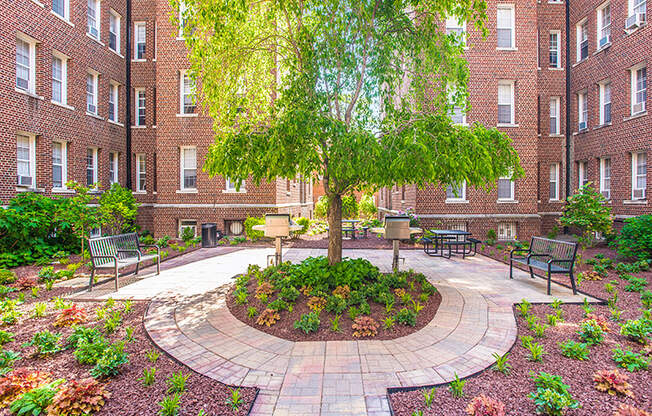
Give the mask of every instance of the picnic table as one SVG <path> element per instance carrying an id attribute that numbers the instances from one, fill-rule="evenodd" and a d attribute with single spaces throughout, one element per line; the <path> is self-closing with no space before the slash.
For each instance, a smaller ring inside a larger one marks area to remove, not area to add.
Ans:
<path id="1" fill-rule="evenodd" d="M 342 231 L 345 237 L 350 236 L 351 239 L 356 239 L 356 224 L 361 222 L 361 220 L 355 219 L 343 219 L 342 222 Z M 369 227 L 361 227 L 362 231 L 364 231 L 364 236 L 366 239 Z"/>
<path id="2" fill-rule="evenodd" d="M 475 255 L 476 251 L 476 247 L 479 240 L 470 237 L 472 233 L 461 230 L 433 230 L 429 230 L 433 237 L 426 237 L 422 238 L 425 253 L 433 257 L 441 257 L 450 258 L 453 253 L 452 249 L 455 248 L 455 254 L 460 254 L 460 246 L 462 249 L 461 253 L 463 258 L 467 255 Z M 448 254 L 443 253 L 446 247 L 448 250 Z"/>

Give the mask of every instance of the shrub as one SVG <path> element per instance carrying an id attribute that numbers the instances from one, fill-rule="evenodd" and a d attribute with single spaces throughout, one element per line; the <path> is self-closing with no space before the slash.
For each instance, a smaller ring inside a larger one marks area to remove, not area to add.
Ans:
<path id="1" fill-rule="evenodd" d="M 269 303 L 267 307 L 270 309 L 278 311 L 287 310 L 289 306 L 288 303 L 283 300 L 279 298 L 278 298 L 273 301 Z"/>
<path id="2" fill-rule="evenodd" d="M 603 332 L 608 332 L 610 331 L 609 322 L 603 315 L 598 315 L 591 313 L 589 313 L 586 317 L 586 318 L 581 321 L 581 324 L 585 322 L 592 321 L 593 321 L 592 324 L 597 324 Z"/>
<path id="3" fill-rule="evenodd" d="M 466 408 L 466 413 L 471 416 L 506 416 L 505 404 L 482 394 L 472 399 Z"/>
<path id="4" fill-rule="evenodd" d="M 373 337 L 377 335 L 378 323 L 372 318 L 368 316 L 358 316 L 355 320 L 352 326 L 353 331 L 354 329 L 353 336 L 356 337 Z"/>
<path id="5" fill-rule="evenodd" d="M 648 214 L 626 219 L 625 224 L 620 233 L 616 238 L 613 245 L 617 245 L 617 250 L 619 255 L 627 257 L 637 257 L 641 260 L 646 260 L 652 258 L 652 215 Z"/>
<path id="6" fill-rule="evenodd" d="M 25 393 L 46 384 L 50 381 L 51 377 L 50 373 L 38 371 L 34 371 L 24 368 L 20 368 L 12 371 L 0 379 L 0 406 L 5 407 L 14 401 L 19 397 Z"/>
<path id="7" fill-rule="evenodd" d="M 280 316 L 278 312 L 271 309 L 265 309 L 259 316 L 256 322 L 259 325 L 264 325 L 269 327 L 275 324 L 280 318 Z"/>
<path id="8" fill-rule="evenodd" d="M 541 371 L 538 376 L 533 375 L 533 379 L 538 390 L 529 394 L 528 397 L 533 400 L 536 406 L 537 413 L 552 415 L 563 415 L 566 409 L 574 409 L 580 407 L 579 402 L 573 399 L 569 391 L 569 386 L 565 384 L 560 376 L 552 375 Z"/>
<path id="9" fill-rule="evenodd" d="M 13 333 L 2 330 L 0 330 L 0 346 L 1 346 L 10 342 L 14 340 L 14 336 Z"/>
<path id="10" fill-rule="evenodd" d="M 591 183 L 583 186 L 573 195 L 569 197 L 563 209 L 563 213 L 559 220 L 560 225 L 579 228 L 582 233 L 580 240 L 584 245 L 589 246 L 594 245 L 595 233 L 610 234 L 613 221 L 611 213 L 611 207 L 606 203 L 606 199 L 602 194 L 595 190 Z"/>
<path id="11" fill-rule="evenodd" d="M 65 327 L 80 324 L 86 322 L 87 318 L 87 314 L 84 308 L 78 308 L 74 303 L 71 308 L 61 310 L 54 323 L 54 327 Z"/>
<path id="12" fill-rule="evenodd" d="M 626 404 L 620 404 L 619 408 L 616 411 L 613 416 L 649 416 L 652 415 L 648 412 L 634 407 Z"/>
<path id="13" fill-rule="evenodd" d="M 333 290 L 332 295 L 342 297 L 340 298 L 347 299 L 349 296 L 351 291 L 348 285 L 341 285 L 343 286 L 338 286 Z"/>
<path id="14" fill-rule="evenodd" d="M 629 371 L 634 372 L 641 370 L 645 370 L 649 367 L 650 359 L 642 356 L 641 354 L 633 352 L 629 350 L 624 350 L 617 348 L 613 350 L 613 359 L 620 367 L 625 368 Z"/>
<path id="15" fill-rule="evenodd" d="M 265 219 L 261 217 L 247 217 L 244 223 L 245 233 L 248 238 L 253 241 L 257 241 L 259 239 L 264 237 L 264 231 L 252 230 L 255 225 L 265 225 Z"/>
<path id="16" fill-rule="evenodd" d="M 383 319 L 383 327 L 387 330 L 388 330 L 394 327 L 395 323 L 395 318 L 391 316 L 388 316 Z"/>
<path id="17" fill-rule="evenodd" d="M 167 394 L 174 393 L 182 393 L 185 391 L 186 383 L 190 375 L 184 375 L 180 369 L 178 373 L 173 373 L 166 381 L 168 387 Z"/>
<path id="18" fill-rule="evenodd" d="M 16 280 L 16 276 L 14 272 L 10 270 L 6 269 L 0 268 L 0 284 L 3 285 L 14 283 Z"/>
<path id="19" fill-rule="evenodd" d="M 299 320 L 295 321 L 293 325 L 295 329 L 303 330 L 302 331 L 307 334 L 311 332 L 315 332 L 318 330 L 320 323 L 319 316 L 319 312 L 315 311 L 307 314 L 302 314 Z"/>
<path id="20" fill-rule="evenodd" d="M 604 340 L 604 332 L 598 323 L 594 319 L 590 319 L 585 321 L 580 324 L 580 329 L 578 332 L 580 339 L 590 345 L 596 345 L 600 343 Z"/>
<path id="21" fill-rule="evenodd" d="M 21 358 L 20 354 L 9 350 L 0 349 L 0 375 L 3 375 L 10 371 L 13 363 Z"/>
<path id="22" fill-rule="evenodd" d="M 327 218 L 328 208 L 328 200 L 326 196 L 322 195 L 315 204 L 315 208 L 313 213 L 316 218 L 325 219 Z"/>
<path id="23" fill-rule="evenodd" d="M 309 308 L 313 311 L 321 311 L 325 307 L 327 303 L 326 299 L 322 297 L 312 296 L 309 300 L 307 304 Z"/>
<path id="24" fill-rule="evenodd" d="M 402 308 L 397 314 L 396 317 L 397 321 L 402 324 L 408 326 L 416 326 L 416 321 L 417 313 L 414 311 L 406 308 Z"/>
<path id="25" fill-rule="evenodd" d="M 32 415 L 37 416 L 45 413 L 46 409 L 51 403 L 53 398 L 57 392 L 56 388 L 65 381 L 60 379 L 41 386 L 25 393 L 11 404 L 10 409 L 12 412 L 19 416 L 26 415 Z"/>
<path id="26" fill-rule="evenodd" d="M 614 370 L 600 370 L 593 374 L 593 380 L 595 384 L 595 388 L 599 391 L 608 393 L 611 395 L 621 394 L 626 396 L 633 397 L 633 393 L 630 391 L 631 386 L 628 382 L 629 376 L 616 369 Z"/>
<path id="27" fill-rule="evenodd" d="M 47 409 L 49 415 L 82 416 L 98 412 L 104 405 L 106 401 L 110 396 L 104 385 L 91 378 L 87 378 L 79 381 L 72 380 L 63 385 L 61 389 L 54 396 L 51 404 Z"/>
<path id="28" fill-rule="evenodd" d="M 67 348 L 76 348 L 81 340 L 83 339 L 89 342 L 93 342 L 97 338 L 103 337 L 101 333 L 97 328 L 88 328 L 80 326 L 75 326 L 73 329 L 73 333 L 68 337 L 67 342 Z"/>
<path id="29" fill-rule="evenodd" d="M 130 189 L 123 187 L 117 183 L 113 183 L 111 187 L 103 192 L 98 201 L 99 205 L 98 210 L 103 227 L 109 235 L 115 235 L 135 231 L 135 221 L 139 205 Z"/>
<path id="30" fill-rule="evenodd" d="M 466 382 L 465 380 L 460 380 L 460 379 L 456 373 L 454 373 L 454 380 L 452 380 L 449 384 L 449 390 L 451 393 L 453 397 L 458 398 L 465 396 L 464 395 L 463 389 Z"/>
<path id="31" fill-rule="evenodd" d="M 374 200 L 374 196 L 370 194 L 364 194 L 361 198 L 359 204 L 359 211 L 361 215 L 367 218 L 374 218 L 377 213 L 377 208 Z"/>
<path id="32" fill-rule="evenodd" d="M 336 314 L 340 314 L 346 310 L 347 304 L 346 300 L 342 297 L 338 295 L 333 295 L 328 297 L 325 309 L 329 312 L 332 312 Z"/>
<path id="33" fill-rule="evenodd" d="M 641 293 L 641 300 L 642 304 L 645 308 L 650 309 L 652 306 L 652 291 L 648 290 L 645 290 L 647 291 Z"/>
<path id="34" fill-rule="evenodd" d="M 579 360 L 587 360 L 589 357 L 589 351 L 587 343 L 579 343 L 569 340 L 563 343 L 559 343 L 562 355 L 568 358 Z"/>
<path id="35" fill-rule="evenodd" d="M 62 349 L 58 343 L 61 337 L 61 333 L 53 333 L 48 330 L 45 330 L 35 333 L 31 341 L 24 344 L 23 343 L 23 347 L 30 346 L 36 347 L 36 353 L 40 356 L 46 356 L 61 351 Z"/>
<path id="36" fill-rule="evenodd" d="M 117 342 L 112 344 L 107 348 L 104 351 L 102 355 L 97 361 L 96 365 L 90 372 L 93 377 L 97 379 L 110 377 L 118 374 L 122 365 L 128 363 L 128 355 L 124 350 L 124 342 Z"/>
<path id="37" fill-rule="evenodd" d="M 296 224 L 301 226 L 302 228 L 299 230 L 294 232 L 295 235 L 301 235 L 305 234 L 308 230 L 310 223 L 310 219 L 303 217 L 299 217 L 294 220 Z"/>
<path id="38" fill-rule="evenodd" d="M 109 343 L 100 334 L 90 339 L 86 337 L 81 337 L 76 343 L 76 348 L 73 354 L 79 363 L 84 364 L 95 365 L 103 355 Z"/>
<path id="39" fill-rule="evenodd" d="M 299 290 L 292 286 L 287 286 L 289 287 L 285 287 L 279 292 L 279 297 L 288 302 L 294 302 L 298 297 L 300 293 Z"/>
<path id="40" fill-rule="evenodd" d="M 623 324 L 621 325 L 621 329 L 620 333 L 633 341 L 645 345 L 647 342 L 647 338 L 652 331 L 652 321 L 641 318 L 636 320 L 628 320 Z"/>
<path id="41" fill-rule="evenodd" d="M 642 278 L 640 278 L 632 277 L 628 279 L 629 283 L 623 288 L 627 292 L 643 292 L 646 288 L 647 284 L 648 284 L 646 279 Z"/>
<path id="42" fill-rule="evenodd" d="M 105 332 L 108 334 L 115 332 L 122 322 L 121 314 L 119 310 L 114 310 L 109 317 L 105 320 L 104 327 Z"/>

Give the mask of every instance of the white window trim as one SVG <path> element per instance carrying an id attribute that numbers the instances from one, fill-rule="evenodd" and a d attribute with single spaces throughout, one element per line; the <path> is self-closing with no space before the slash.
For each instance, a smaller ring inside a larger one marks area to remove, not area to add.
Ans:
<path id="1" fill-rule="evenodd" d="M 146 94 L 144 100 L 145 102 L 143 108 L 145 112 L 145 121 L 141 125 L 140 121 L 139 112 L 141 108 L 140 106 L 139 97 L 140 93 L 147 93 L 145 88 L 134 88 L 134 127 L 145 127 L 147 123 L 146 117 L 147 99 Z"/>
<path id="2" fill-rule="evenodd" d="M 501 222 L 498 224 L 497 231 L 497 239 L 500 241 L 514 241 L 517 235 L 516 232 L 516 223 L 514 222 Z M 509 230 L 511 233 L 511 237 L 507 235 L 506 234 L 501 236 L 500 230 L 502 225 L 508 226 Z"/>
<path id="3" fill-rule="evenodd" d="M 145 59 L 146 54 L 147 46 L 146 48 L 147 41 L 146 43 L 147 37 L 147 26 L 145 21 L 137 21 L 133 23 L 134 27 L 133 57 L 132 62 L 146 62 L 146 57 Z M 138 33 L 138 29 L 141 25 L 145 27 L 144 38 L 142 42 L 139 42 Z M 142 58 L 138 58 L 138 45 L 143 42 L 145 45 L 145 50 Z"/>
<path id="4" fill-rule="evenodd" d="M 560 201 L 560 165 L 559 163 L 555 163 L 551 165 L 550 164 L 550 169 L 554 168 L 555 170 L 555 197 L 551 199 L 549 195 L 549 201 L 552 202 Z M 554 182 L 549 177 L 549 186 L 550 188 L 550 183 Z"/>
<path id="5" fill-rule="evenodd" d="M 638 159 L 641 155 L 646 154 L 646 167 L 648 160 L 647 155 L 649 154 L 645 152 L 633 152 L 632 155 L 632 193 L 631 200 L 634 201 L 644 200 L 647 199 L 646 191 L 647 185 L 647 179 L 646 175 L 640 175 L 645 177 L 646 183 L 645 187 L 641 188 L 637 188 L 637 181 L 638 175 L 637 171 Z M 635 197 L 635 190 L 643 190 L 643 197 Z"/>
<path id="6" fill-rule="evenodd" d="M 109 176 L 109 185 L 111 185 L 115 183 L 119 183 L 119 153 L 117 152 L 110 152 L 109 155 L 109 160 L 110 160 L 112 154 L 113 159 L 111 169 L 112 167 L 114 175 L 113 177 Z"/>
<path id="7" fill-rule="evenodd" d="M 112 123 L 120 125 L 119 108 L 119 96 L 120 98 L 119 89 L 120 85 L 118 82 L 111 80 L 109 86 L 110 84 L 109 91 L 110 97 L 109 106 L 113 105 L 114 115 L 115 118 L 112 120 L 108 114 L 107 116 L 107 120 Z M 110 102 L 113 101 L 113 103 Z"/>
<path id="8" fill-rule="evenodd" d="M 497 46 L 496 50 L 517 50 L 516 41 L 515 6 L 514 4 L 499 4 L 496 9 L 511 10 L 511 27 L 510 25 L 511 33 L 511 47 L 501 47 Z M 496 26 L 497 30 L 498 28 L 497 24 Z M 505 29 L 504 27 L 500 29 Z"/>
<path id="9" fill-rule="evenodd" d="M 459 196 L 448 197 L 448 193 L 447 190 L 448 186 L 453 186 L 449 184 L 446 188 L 446 196 L 445 203 L 464 203 L 468 202 L 467 197 L 467 185 L 466 180 L 464 180 L 461 187 L 462 192 L 461 192 Z"/>
<path id="10" fill-rule="evenodd" d="M 612 169 L 611 158 L 600 158 L 600 193 L 608 192 L 609 196 L 605 196 L 606 200 L 611 200 L 611 180 L 612 176 L 611 171 Z M 605 172 L 606 160 L 609 160 L 610 164 L 610 175 L 609 177 L 610 181 L 610 185 L 608 190 L 605 186 Z"/>
<path id="11" fill-rule="evenodd" d="M 511 107 L 511 113 L 510 115 L 511 119 L 511 123 L 505 123 L 497 122 L 497 126 L 516 126 L 515 113 L 515 81 L 511 80 L 499 80 L 498 83 L 498 91 L 501 85 L 506 86 L 504 85 L 509 85 L 511 90 L 511 95 L 510 93 L 511 101 L 510 105 Z M 500 94 L 498 93 L 497 101 L 498 105 L 505 105 L 500 103 Z"/>
<path id="12" fill-rule="evenodd" d="M 179 26 L 179 30 L 177 36 L 177 40 L 183 40 L 185 39 L 183 34 L 185 25 L 182 23 L 184 22 L 183 18 L 183 14 L 187 9 L 187 7 L 184 0 L 180 0 L 179 3 L 178 14 Z"/>
<path id="13" fill-rule="evenodd" d="M 606 2 L 600 5 L 596 10 L 596 40 L 597 52 L 608 47 L 611 45 L 611 34 L 608 35 L 608 39 L 605 45 L 600 48 L 601 35 L 603 28 L 604 23 L 602 20 L 602 13 L 604 9 L 610 5 L 610 1 L 606 1 Z M 613 20 L 612 11 L 610 8 L 610 19 L 609 28 L 611 29 L 613 25 Z"/>
<path id="14" fill-rule="evenodd" d="M 63 2 L 63 15 L 60 14 L 54 11 L 54 8 L 51 9 L 52 14 L 60 18 L 69 23 L 70 21 L 70 1 L 68 0 L 62 0 Z"/>
<path id="15" fill-rule="evenodd" d="M 637 65 L 630 68 L 630 83 L 631 87 L 630 96 L 630 112 L 631 116 L 634 116 L 645 113 L 647 109 L 647 104 L 644 100 L 642 110 L 638 112 L 635 112 L 634 107 L 638 104 L 636 101 L 637 89 L 637 71 L 643 68 L 646 68 L 646 63 L 641 63 Z"/>
<path id="16" fill-rule="evenodd" d="M 67 190 L 66 182 L 67 183 L 68 154 L 67 141 L 54 140 L 52 144 L 57 143 L 61 145 L 61 155 L 62 177 L 62 186 L 58 187 L 53 185 L 52 189 L 57 191 Z M 54 165 L 54 162 L 51 164 Z"/>
<path id="17" fill-rule="evenodd" d="M 239 192 L 236 189 L 235 182 L 231 181 L 229 178 L 225 178 L 225 189 L 222 193 L 245 193 L 247 192 L 246 187 L 246 181 L 242 181 Z"/>
<path id="18" fill-rule="evenodd" d="M 512 176 L 504 176 L 499 178 L 499 180 L 510 180 L 510 197 L 506 198 L 502 198 L 498 197 L 497 200 L 499 202 L 508 202 L 515 201 L 515 182 L 516 181 L 512 180 Z"/>
<path id="19" fill-rule="evenodd" d="M 195 238 L 197 235 L 197 220 L 189 219 L 179 219 L 178 222 L 178 238 L 180 238 L 182 234 L 183 228 L 194 228 L 194 232 Z M 183 223 L 194 223 L 194 225 L 189 224 L 183 225 Z"/>
<path id="20" fill-rule="evenodd" d="M 100 150 L 96 147 L 87 147 L 87 153 L 89 149 L 92 150 L 92 158 L 93 180 L 93 184 L 88 186 L 94 189 L 96 187 L 92 185 L 98 183 L 98 165 L 99 167 L 98 160 L 98 150 Z M 87 164 L 87 160 L 85 160 L 85 172 L 87 176 L 88 165 Z M 87 181 L 86 179 L 86 184 L 88 185 Z"/>
<path id="21" fill-rule="evenodd" d="M 52 51 L 53 58 L 58 58 L 61 62 L 61 67 L 62 79 L 60 80 L 62 85 L 61 88 L 61 101 L 55 101 L 53 96 L 51 100 L 52 103 L 68 107 L 68 100 L 67 102 L 68 94 L 68 61 L 69 57 L 55 50 Z M 52 78 L 54 78 L 54 74 L 52 74 Z"/>
<path id="22" fill-rule="evenodd" d="M 29 94 L 36 95 L 36 48 L 38 41 L 30 36 L 19 32 L 16 33 L 16 38 L 21 40 L 29 45 L 29 75 L 28 86 L 27 90 L 18 87 L 16 83 L 17 81 L 17 75 L 16 73 L 15 85 L 16 91 L 21 92 L 25 92 Z M 14 46 L 17 48 L 17 44 Z M 17 65 L 17 62 L 14 64 Z"/>
<path id="23" fill-rule="evenodd" d="M 152 60 L 155 61 L 157 60 L 157 53 L 158 45 L 157 38 L 158 32 L 157 23 L 155 20 L 154 25 L 154 56 Z"/>
<path id="24" fill-rule="evenodd" d="M 464 48 L 467 48 L 467 32 L 466 21 L 456 16 L 452 16 L 447 18 L 445 23 L 446 25 L 446 30 L 450 29 L 461 29 L 462 31 L 461 39 L 461 43 Z M 456 26 L 448 24 L 453 21 L 456 22 Z"/>
<path id="25" fill-rule="evenodd" d="M 101 43 L 101 0 L 95 0 L 96 9 L 95 12 L 95 21 L 97 32 L 97 36 L 93 35 L 90 30 L 90 26 L 88 20 L 88 16 L 86 12 L 86 16 L 87 24 L 86 23 L 87 28 L 86 32 L 88 36 L 97 41 Z M 86 6 L 88 1 L 86 0 Z"/>
<path id="26" fill-rule="evenodd" d="M 634 9 L 635 1 L 637 0 L 628 0 L 628 17 L 632 16 L 634 13 Z"/>
<path id="27" fill-rule="evenodd" d="M 578 189 L 585 185 L 585 180 L 587 184 L 588 182 L 588 175 L 587 177 L 588 171 L 587 172 L 588 167 L 588 163 L 585 161 L 579 161 L 578 164 Z"/>
<path id="28" fill-rule="evenodd" d="M 32 179 L 32 184 L 29 186 L 17 185 L 18 188 L 31 189 L 36 189 L 36 136 L 33 134 L 25 132 L 17 132 L 16 137 L 16 149 L 18 136 L 28 137 L 29 153 L 29 174 Z M 16 167 L 17 165 L 18 159 L 16 159 Z"/>
<path id="29" fill-rule="evenodd" d="M 556 35 L 557 37 L 557 45 L 555 51 L 557 55 L 557 65 L 553 66 L 550 65 L 550 59 L 548 59 L 548 63 L 549 67 L 555 69 L 559 69 L 562 67 L 561 50 L 561 31 L 559 30 L 551 30 L 549 34 L 549 43 L 550 41 L 550 35 Z M 550 43 L 549 45 L 549 55 L 552 50 L 554 50 L 550 47 Z"/>
<path id="30" fill-rule="evenodd" d="M 180 99 L 179 104 L 179 112 L 178 117 L 196 117 L 198 113 L 197 114 L 196 91 L 196 86 L 194 91 L 195 99 L 195 111 L 191 113 L 186 113 L 185 110 L 184 99 L 185 95 L 184 84 L 184 79 L 187 75 L 192 82 L 192 78 L 188 74 L 188 70 L 180 70 L 179 73 L 180 84 L 179 85 L 179 95 Z M 190 93 L 193 94 L 193 92 Z"/>
<path id="31" fill-rule="evenodd" d="M 606 95 L 605 93 L 607 85 L 611 86 L 611 80 L 606 80 L 598 83 L 599 89 L 599 121 L 601 126 L 610 125 L 612 121 L 606 122 L 605 117 L 606 115 L 604 106 L 608 103 L 604 100 Z M 613 103 L 612 102 L 611 93 L 610 95 L 609 104 Z M 610 118 L 613 118 L 613 111 L 611 111 Z M 613 93 L 613 91 L 610 92 Z"/>
<path id="32" fill-rule="evenodd" d="M 582 132 L 588 130 L 588 91 L 587 89 L 577 92 L 577 110 L 578 132 Z M 585 125 L 582 129 L 581 124 L 583 121 Z M 586 108 L 586 112 L 585 113 L 584 108 Z"/>
<path id="33" fill-rule="evenodd" d="M 122 57 L 121 50 L 121 15 L 111 8 L 109 11 L 110 15 L 114 17 L 117 23 L 117 33 L 115 33 L 116 39 L 116 49 L 111 49 L 109 41 L 109 49 L 117 54 Z M 111 31 L 110 20 L 109 21 L 109 31 Z"/>
<path id="34" fill-rule="evenodd" d="M 454 93 L 453 92 L 453 88 L 449 85 L 448 89 L 447 87 L 449 99 L 449 103 L 452 107 L 451 118 L 454 116 L 456 107 L 454 102 L 453 101 L 454 96 L 453 98 Z M 462 122 L 460 123 L 453 122 L 454 125 L 468 126 L 466 109 L 462 107 L 459 107 L 462 113 Z"/>
<path id="35" fill-rule="evenodd" d="M 554 133 L 550 130 L 549 135 L 553 136 L 557 136 L 561 135 L 561 97 L 550 97 L 550 104 L 555 103 L 555 127 L 556 131 Z"/>
<path id="36" fill-rule="evenodd" d="M 86 112 L 88 115 L 97 116 L 99 115 L 98 92 L 99 94 L 99 72 L 89 69 L 87 72 L 87 76 L 91 76 L 93 79 L 93 89 L 94 87 L 93 96 L 93 103 L 95 107 L 95 112 L 89 111 L 88 104 L 88 94 L 87 90 L 86 108 Z"/>
<path id="37" fill-rule="evenodd" d="M 195 187 L 186 187 L 185 184 L 185 150 L 195 150 L 195 171 L 197 175 L 197 161 L 196 163 L 197 155 L 197 150 L 196 146 L 180 146 L 180 154 L 179 152 L 180 158 L 180 190 L 185 191 L 189 190 L 193 190 L 193 191 L 197 189 L 197 178 L 195 181 Z"/>
<path id="38" fill-rule="evenodd" d="M 147 180 L 147 170 L 146 153 L 136 153 L 136 192 L 139 193 L 147 193 L 146 187 L 147 188 L 146 182 Z M 141 172 L 141 167 L 140 160 L 141 156 L 144 161 L 145 172 Z M 141 188 L 141 183 L 140 179 L 142 173 L 143 175 L 144 173 L 145 181 L 144 187 Z"/>
<path id="39" fill-rule="evenodd" d="M 581 62 L 585 59 L 588 59 L 588 52 L 586 58 L 581 58 L 581 42 L 582 28 L 585 24 L 589 24 L 587 22 L 587 18 L 585 18 L 581 20 L 576 24 L 576 61 L 577 63 Z M 586 39 L 588 42 L 588 30 L 587 33 L 587 39 Z"/>

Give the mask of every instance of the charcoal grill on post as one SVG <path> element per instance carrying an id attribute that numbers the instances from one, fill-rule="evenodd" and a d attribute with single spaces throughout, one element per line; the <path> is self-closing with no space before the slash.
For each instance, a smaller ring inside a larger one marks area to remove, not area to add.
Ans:
<path id="1" fill-rule="evenodd" d="M 421 228 L 414 227 L 410 227 L 410 218 L 406 216 L 385 216 L 385 226 L 381 228 L 373 228 L 369 231 L 379 234 L 383 234 L 385 239 L 392 241 L 393 247 L 393 252 L 392 271 L 398 271 L 398 264 L 400 259 L 399 254 L 399 244 L 400 240 L 405 240 L 410 239 L 411 234 L 416 234 L 422 232 Z"/>
<path id="2" fill-rule="evenodd" d="M 253 226 L 253 230 L 264 231 L 264 237 L 275 238 L 275 254 L 267 257 L 273 257 L 273 263 L 277 265 L 282 263 L 282 238 L 289 237 L 291 231 L 297 231 L 302 229 L 302 226 L 292 223 L 289 214 L 265 214 L 265 224 Z"/>

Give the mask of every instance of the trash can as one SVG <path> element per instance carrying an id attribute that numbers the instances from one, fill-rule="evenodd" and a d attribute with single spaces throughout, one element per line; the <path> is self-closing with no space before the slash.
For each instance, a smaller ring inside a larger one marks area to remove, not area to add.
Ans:
<path id="1" fill-rule="evenodd" d="M 202 248 L 211 248 L 217 246 L 217 227 L 216 223 L 202 223 Z"/>

